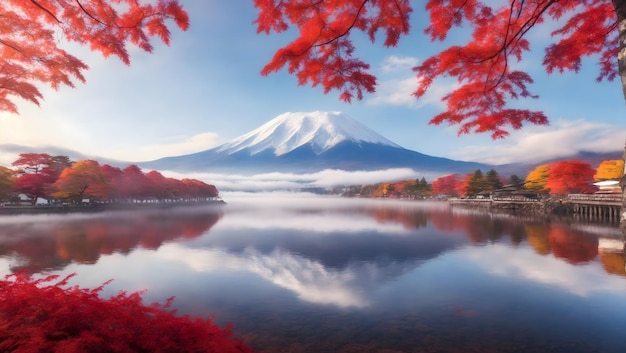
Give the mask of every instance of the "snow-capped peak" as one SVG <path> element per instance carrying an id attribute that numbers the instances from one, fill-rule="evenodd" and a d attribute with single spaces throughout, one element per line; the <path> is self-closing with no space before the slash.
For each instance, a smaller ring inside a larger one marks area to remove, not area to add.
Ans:
<path id="1" fill-rule="evenodd" d="M 344 141 L 363 142 L 399 147 L 399 146 L 345 114 L 338 112 L 289 112 L 280 115 L 256 129 L 246 134 L 232 140 L 219 147 L 217 150 L 231 154 L 245 149 L 249 150 L 251 155 L 270 149 L 277 156 L 287 153 L 305 144 L 310 144 L 314 152 L 318 154 Z"/>

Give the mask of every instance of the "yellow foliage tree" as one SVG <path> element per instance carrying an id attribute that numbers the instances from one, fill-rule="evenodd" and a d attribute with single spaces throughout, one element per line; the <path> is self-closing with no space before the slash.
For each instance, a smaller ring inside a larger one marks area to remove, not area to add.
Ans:
<path id="1" fill-rule="evenodd" d="M 534 191 L 541 191 L 545 190 L 545 188 L 549 175 L 550 166 L 547 164 L 538 166 L 529 173 L 525 180 L 525 185 L 526 189 Z"/>
<path id="2" fill-rule="evenodd" d="M 9 199 L 11 195 L 13 190 L 13 186 L 15 182 L 15 172 L 7 167 L 0 166 L 0 201 L 4 201 Z"/>
<path id="3" fill-rule="evenodd" d="M 601 162 L 596 171 L 594 178 L 595 181 L 614 180 L 620 179 L 624 174 L 624 160 L 606 160 Z"/>

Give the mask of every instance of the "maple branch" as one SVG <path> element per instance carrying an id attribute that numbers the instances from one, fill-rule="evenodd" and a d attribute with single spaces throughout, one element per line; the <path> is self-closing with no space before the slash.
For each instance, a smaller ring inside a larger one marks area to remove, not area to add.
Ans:
<path id="1" fill-rule="evenodd" d="M 30 2 L 51 16 L 57 23 L 61 23 L 61 21 L 49 10 L 40 4 L 35 0 L 30 0 Z"/>
<path id="2" fill-rule="evenodd" d="M 491 88 L 487 87 L 489 79 L 485 80 L 485 86 L 484 93 L 500 85 L 504 78 L 504 74 L 508 66 L 508 49 L 517 45 L 513 44 L 526 35 L 529 30 L 536 25 L 537 22 L 549 7 L 559 0 L 550 0 L 540 8 L 538 14 L 535 9 L 535 14 L 526 20 L 513 35 L 509 38 L 513 21 L 513 16 L 516 0 L 511 1 L 508 22 L 505 37 L 501 47 L 491 55 L 473 63 L 480 63 L 491 60 L 499 56 L 502 56 L 504 61 L 504 66 L 497 80 Z M 520 18 L 525 4 L 525 0 L 521 0 L 517 11 L 516 20 Z M 491 77 L 491 73 L 489 73 L 487 78 Z"/>
<path id="3" fill-rule="evenodd" d="M 317 47 L 326 45 L 331 43 L 347 35 L 355 25 L 360 13 L 365 6 L 365 4 L 370 1 L 368 0 L 364 0 L 359 7 L 359 8 L 352 22 L 344 32 L 337 36 L 325 42 L 314 45 L 311 47 Z"/>
<path id="4" fill-rule="evenodd" d="M 120 29 L 127 29 L 134 28 L 138 27 L 141 23 L 141 22 L 147 18 L 155 16 L 162 16 L 172 18 L 171 16 L 167 16 L 166 14 L 157 12 L 143 16 L 137 23 L 132 26 L 120 26 L 117 24 L 109 24 L 99 19 L 93 15 L 83 6 L 79 0 L 75 0 L 76 2 L 84 13 L 90 18 L 100 24 L 104 26 L 113 26 Z"/>
<path id="5" fill-rule="evenodd" d="M 18 47 L 6 42 L 1 39 L 0 40 L 0 44 L 1 44 L 13 49 L 18 52 L 22 53 L 22 49 Z"/>
<path id="6" fill-rule="evenodd" d="M 537 22 L 548 8 L 559 0 L 549 0 L 547 5 L 543 6 L 538 14 L 532 16 L 527 20 L 524 23 L 516 33 L 507 42 L 506 38 L 508 37 L 511 21 L 511 17 L 510 15 L 507 27 L 507 36 L 505 36 L 505 40 L 500 48 L 490 56 L 484 58 L 474 62 L 478 63 L 490 60 L 503 53 L 506 54 L 506 50 L 512 45 L 515 40 L 518 40 L 524 36 Z M 511 3 L 511 12 L 513 12 L 512 9 L 515 0 Z M 524 1 L 523 0 L 519 11 L 521 12 L 523 5 Z"/>
<path id="7" fill-rule="evenodd" d="M 343 37 L 347 35 L 355 25 L 360 13 L 365 6 L 365 4 L 370 0 L 364 0 L 361 4 L 352 22 L 345 31 L 338 35 L 324 42 L 315 44 L 315 43 L 321 36 L 323 28 L 327 27 L 328 23 L 324 22 L 324 26 L 320 30 L 316 38 L 309 46 L 299 53 L 290 53 L 290 56 L 295 57 L 301 56 L 303 55 L 313 48 L 324 46 L 334 42 Z M 323 0 L 319 0 L 318 2 L 310 4 L 312 8 L 319 4 L 323 2 Z"/>
<path id="8" fill-rule="evenodd" d="M 98 23 L 102 25 L 107 26 L 107 24 L 93 16 L 81 3 L 79 0 L 75 0 L 78 5 L 85 14 L 92 19 Z"/>

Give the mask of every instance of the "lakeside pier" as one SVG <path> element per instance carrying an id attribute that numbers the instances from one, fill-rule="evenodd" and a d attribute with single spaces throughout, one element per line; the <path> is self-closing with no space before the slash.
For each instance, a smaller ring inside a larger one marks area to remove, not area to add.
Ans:
<path id="1" fill-rule="evenodd" d="M 566 196 L 557 198 L 547 198 L 531 197 L 519 195 L 491 195 L 490 197 L 476 198 L 452 198 L 447 201 L 452 205 L 475 207 L 481 207 L 506 210 L 510 210 L 546 214 L 557 212 L 560 213 L 566 213 L 589 219 L 596 219 L 619 220 L 620 218 L 622 203 L 622 195 L 613 193 L 611 194 L 570 194 Z"/>
<path id="2" fill-rule="evenodd" d="M 582 216 L 599 219 L 615 219 L 619 220 L 621 212 L 622 202 L 622 194 L 571 194 L 567 196 L 567 201 L 573 213 Z"/>

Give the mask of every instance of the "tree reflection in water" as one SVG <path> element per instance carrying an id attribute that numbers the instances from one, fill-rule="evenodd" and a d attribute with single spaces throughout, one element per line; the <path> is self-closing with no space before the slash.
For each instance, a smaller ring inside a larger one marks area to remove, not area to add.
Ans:
<path id="1" fill-rule="evenodd" d="M 71 263 L 95 264 L 101 256 L 115 253 L 128 254 L 137 248 L 156 250 L 164 243 L 183 239 L 193 239 L 209 231 L 222 218 L 222 212 L 212 208 L 199 208 L 191 210 L 187 208 L 183 211 L 170 209 L 166 210 L 145 210 L 130 212 L 117 211 L 88 216 L 58 216 L 49 218 L 45 216 L 30 216 L 28 223 L 20 222 L 16 224 L 3 224 L 0 230 L 0 257 L 11 257 L 16 259 L 16 263 L 10 268 L 14 272 L 21 271 L 30 274 L 61 269 Z"/>
<path id="2" fill-rule="evenodd" d="M 122 284 L 137 282 L 158 300 L 174 294 L 180 312 L 205 316 L 215 314 L 218 321 L 234 323 L 236 331 L 257 349 L 270 352 L 398 352 L 402 351 L 449 352 L 516 352 L 536 351 L 583 352 L 597 350 L 611 352 L 623 341 L 614 324 L 626 324 L 626 317 L 613 309 L 626 307 L 623 297 L 625 279 L 623 241 L 616 225 L 576 223 L 566 219 L 500 214 L 453 208 L 436 203 L 356 201 L 341 207 L 342 200 L 324 200 L 322 206 L 305 201 L 281 210 L 265 204 L 189 213 L 153 212 L 52 219 L 34 222 L 0 221 L 0 258 L 11 259 L 11 270 L 25 270 L 32 273 L 64 268 L 71 263 L 86 274 L 98 274 Z M 141 265 L 139 281 L 131 269 Z M 589 333 L 593 339 L 585 341 L 581 332 Z M 127 254 L 104 259 L 107 254 Z"/>

